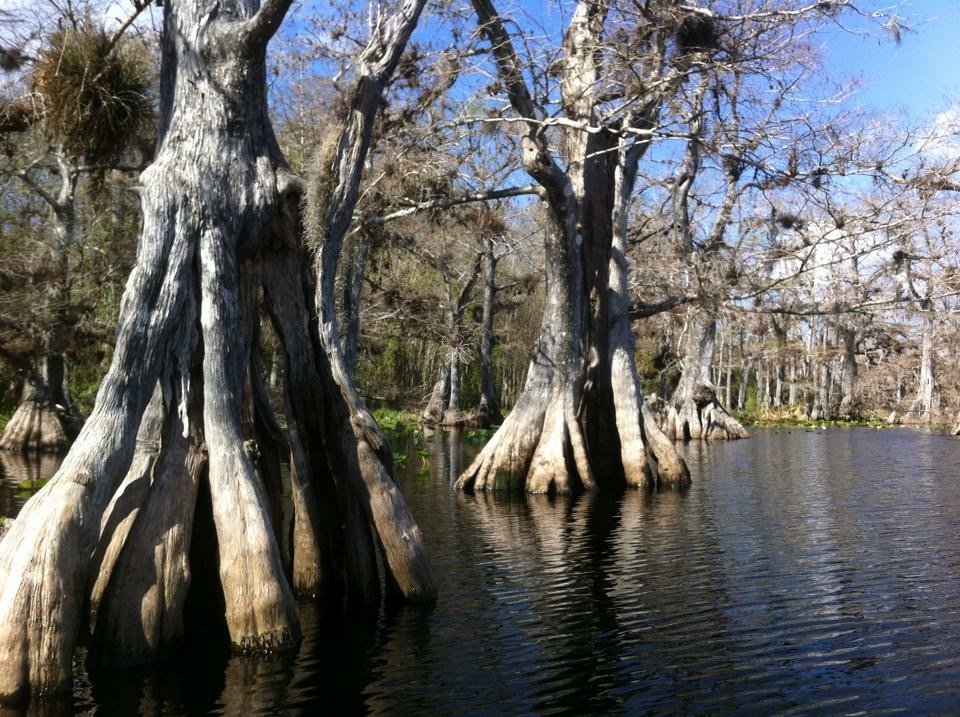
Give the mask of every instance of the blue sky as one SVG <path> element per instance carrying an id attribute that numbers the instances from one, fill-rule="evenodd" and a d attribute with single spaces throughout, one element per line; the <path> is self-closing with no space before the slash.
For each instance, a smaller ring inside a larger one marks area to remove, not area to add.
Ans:
<path id="1" fill-rule="evenodd" d="M 832 31 L 823 38 L 824 64 L 833 78 L 862 76 L 863 87 L 852 100 L 857 104 L 868 105 L 882 112 L 903 108 L 913 119 L 922 119 L 945 109 L 960 98 L 960 0 L 910 0 L 901 2 L 897 11 L 916 32 L 904 33 L 900 47 L 881 37 L 857 37 L 838 31 Z M 863 5 L 885 10 L 891 6 L 881 2 L 868 2 Z"/>

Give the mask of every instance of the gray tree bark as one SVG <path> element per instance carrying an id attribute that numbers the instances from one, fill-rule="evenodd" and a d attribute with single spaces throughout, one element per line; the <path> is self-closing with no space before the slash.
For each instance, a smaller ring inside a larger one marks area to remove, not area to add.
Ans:
<path id="1" fill-rule="evenodd" d="M 54 452 L 66 450 L 77 434 L 82 422 L 73 409 L 67 388 L 66 363 L 62 354 L 53 354 L 39 357 L 33 361 L 31 369 L 24 379 L 20 402 L 0 437 L 0 450 Z"/>
<path id="2" fill-rule="evenodd" d="M 356 371 L 358 346 L 361 327 L 361 304 L 363 293 L 363 285 L 366 274 L 366 266 L 371 244 L 371 238 L 367 232 L 361 232 L 348 259 L 343 284 L 341 313 L 343 330 L 342 337 L 344 355 L 347 366 L 352 373 Z"/>
<path id="3" fill-rule="evenodd" d="M 831 376 L 829 352 L 830 348 L 828 327 L 823 326 L 820 337 L 820 356 L 814 369 L 815 375 L 815 389 L 813 405 L 810 415 L 812 420 L 830 420 L 831 416 L 830 405 L 830 392 Z"/>
<path id="4" fill-rule="evenodd" d="M 450 387 L 450 364 L 451 358 L 449 354 L 440 367 L 439 375 L 431 391 L 430 397 L 420 416 L 420 424 L 434 427 L 442 422 L 444 413 L 449 403 Z"/>
<path id="5" fill-rule="evenodd" d="M 853 328 L 841 326 L 838 330 L 843 352 L 841 356 L 840 379 L 840 394 L 841 398 L 838 409 L 838 416 L 843 419 L 856 418 L 855 396 L 857 368 L 856 363 L 856 334 Z"/>
<path id="6" fill-rule="evenodd" d="M 924 311 L 922 326 L 920 368 L 916 394 L 905 420 L 916 423 L 929 423 L 933 420 L 934 411 L 935 375 L 933 363 L 933 349 L 935 325 L 935 319 L 931 311 Z"/>
<path id="7" fill-rule="evenodd" d="M 350 466 L 349 476 L 358 491 L 364 491 L 366 512 L 379 541 L 389 593 L 408 600 L 431 601 L 437 596 L 423 537 L 396 484 L 389 445 L 363 401 L 344 356 L 337 319 L 335 289 L 338 262 L 358 197 L 359 182 L 370 145 L 374 120 L 381 103 L 383 90 L 393 74 L 426 0 L 405 0 L 397 12 L 381 23 L 357 63 L 358 79 L 346 121 L 332 156 L 320 151 L 315 158 L 309 191 L 307 226 L 309 239 L 318 250 L 314 267 L 317 278 L 315 305 L 319 318 L 318 333 L 333 381 L 339 390 L 343 447 Z"/>
<path id="8" fill-rule="evenodd" d="M 745 438 L 750 435 L 737 420 L 728 414 L 717 399 L 712 373 L 716 331 L 716 321 L 702 312 L 690 310 L 687 320 L 687 332 L 683 345 L 681 359 L 681 379 L 671 399 L 664 430 L 667 436 L 675 440 L 718 439 L 732 439 Z"/>
<path id="9" fill-rule="evenodd" d="M 343 231 L 321 253 L 321 327 L 307 325 L 311 313 L 295 231 L 302 184 L 285 168 L 267 115 L 265 47 L 289 7 L 289 0 L 267 0 L 261 9 L 244 0 L 166 0 L 162 41 L 159 143 L 155 163 L 142 174 L 143 227 L 138 257 L 121 305 L 115 353 L 91 415 L 56 475 L 27 503 L 0 545 L 0 701 L 66 689 L 86 595 L 94 595 L 93 646 L 97 665 L 122 664 L 149 659 L 179 640 L 181 608 L 191 578 L 183 556 L 189 555 L 196 485 L 206 474 L 221 589 L 230 641 L 243 652 L 285 648 L 299 640 L 299 621 L 272 524 L 270 464 L 278 444 L 251 372 L 260 370 L 254 346 L 261 281 L 284 340 L 291 433 L 301 537 L 312 542 L 326 584 L 369 597 L 379 592 L 378 561 L 385 566 L 387 589 L 411 599 L 431 599 L 434 591 L 422 539 L 390 475 L 389 450 L 353 389 L 336 333 L 332 283 Z M 361 68 L 355 119 L 341 139 L 340 198 L 354 196 L 379 96 L 421 11 L 424 0 L 411 0 L 376 31 Z M 332 227 L 346 229 L 354 203 L 331 200 Z M 153 395 L 159 395 L 155 411 L 145 411 Z M 285 303 L 298 311 L 278 318 Z M 285 273 L 266 271 L 286 260 Z M 315 517 L 303 508 L 320 503 Z"/>
<path id="10" fill-rule="evenodd" d="M 687 330 L 681 352 L 681 378 L 671 399 L 664 430 L 667 436 L 677 440 L 702 439 L 735 439 L 749 437 L 749 433 L 718 401 L 712 374 L 716 340 L 716 320 L 704 305 L 692 305 L 687 314 Z M 728 170 L 724 199 L 716 215 L 710 235 L 702 248 L 696 248 L 689 210 L 689 194 L 700 169 L 700 144 L 704 126 L 704 102 L 709 82 L 708 73 L 701 72 L 688 124 L 690 138 L 671 187 L 671 203 L 674 243 L 676 252 L 691 262 L 698 254 L 703 258 L 709 258 L 722 241 L 724 231 L 731 218 L 737 195 L 737 174 Z"/>
<path id="11" fill-rule="evenodd" d="M 598 480 L 612 484 L 653 485 L 652 473 L 646 458 L 650 444 L 643 441 L 642 392 L 626 357 L 617 368 L 613 363 L 611 327 L 610 294 L 622 291 L 620 282 L 610 287 L 610 266 L 613 259 L 614 213 L 620 210 L 624 228 L 627 215 L 621 197 L 629 197 L 636 162 L 646 143 L 617 145 L 617 159 L 611 159 L 611 146 L 611 137 L 570 130 L 564 136 L 565 171 L 555 162 L 536 118 L 542 115 L 533 102 L 510 37 L 490 0 L 472 1 L 515 113 L 526 120 L 526 133 L 520 141 L 523 167 L 540 186 L 552 220 L 545 235 L 546 303 L 536 353 L 529 366 L 524 388 L 510 415 L 455 485 L 464 490 L 519 488 L 532 492 L 567 492 L 596 489 Z M 561 82 L 564 114 L 571 120 L 592 124 L 596 122 L 598 54 L 607 8 L 605 3 L 578 2 L 564 40 Z M 682 461 L 673 449 L 666 449 L 660 462 L 665 480 L 688 481 Z M 612 375 L 615 367 L 620 372 L 616 389 Z M 625 264 L 625 256 L 616 257 L 617 264 Z"/>

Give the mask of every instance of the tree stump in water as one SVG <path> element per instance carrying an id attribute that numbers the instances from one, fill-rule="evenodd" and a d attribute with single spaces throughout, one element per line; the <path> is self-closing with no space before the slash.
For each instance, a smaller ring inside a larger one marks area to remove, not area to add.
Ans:
<path id="1" fill-rule="evenodd" d="M 674 404 L 670 406 L 667 416 L 665 430 L 666 435 L 676 440 L 726 440 L 748 438 L 750 433 L 733 417 L 725 409 L 718 401 L 713 386 L 702 383 L 696 386 L 692 394 L 685 398 L 678 407 Z"/>

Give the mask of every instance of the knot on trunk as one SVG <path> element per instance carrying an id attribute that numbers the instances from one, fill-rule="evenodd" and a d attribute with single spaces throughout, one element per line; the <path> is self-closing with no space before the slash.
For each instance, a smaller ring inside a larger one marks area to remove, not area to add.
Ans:
<path id="1" fill-rule="evenodd" d="M 691 395 L 692 400 L 701 408 L 716 401 L 716 393 L 714 387 L 708 384 L 700 383 L 694 389 Z"/>
<path id="2" fill-rule="evenodd" d="M 260 457 L 260 450 L 256 441 L 252 440 L 246 440 L 244 443 L 244 452 L 253 464 L 258 464 Z"/>

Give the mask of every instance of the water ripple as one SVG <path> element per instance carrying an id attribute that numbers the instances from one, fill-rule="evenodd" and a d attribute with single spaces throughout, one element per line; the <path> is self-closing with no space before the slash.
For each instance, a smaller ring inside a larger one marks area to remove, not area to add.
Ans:
<path id="1" fill-rule="evenodd" d="M 311 605 L 302 605 L 306 638 L 299 654 L 255 662 L 223 656 L 90 681 L 80 672 L 72 709 L 160 714 L 237 713 L 491 714 L 950 714 L 960 701 L 960 484 L 951 472 L 960 462 L 960 441 L 906 430 L 759 431 L 750 441 L 685 448 L 696 481 L 689 493 L 598 495 L 567 499 L 538 496 L 462 496 L 449 490 L 451 450 L 455 465 L 466 465 L 471 450 L 438 433 L 431 445 L 431 476 L 405 479 L 404 490 L 429 542 L 441 597 L 437 606 L 384 611 L 373 625 L 328 625 Z M 8 515 L 20 507 L 15 488 L 0 481 L 0 508 Z"/>

